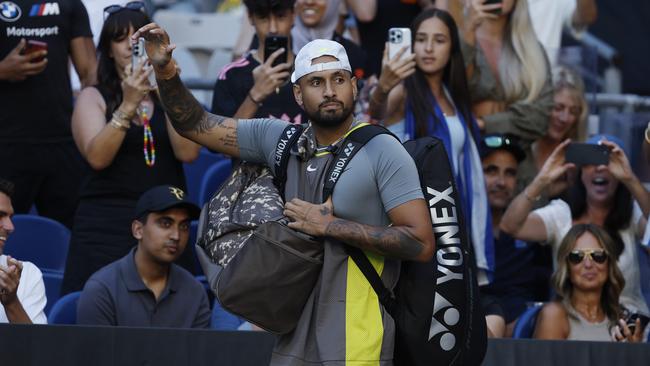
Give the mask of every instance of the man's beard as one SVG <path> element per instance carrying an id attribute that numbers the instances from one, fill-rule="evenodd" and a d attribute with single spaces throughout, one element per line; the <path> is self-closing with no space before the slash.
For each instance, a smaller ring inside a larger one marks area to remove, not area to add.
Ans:
<path id="1" fill-rule="evenodd" d="M 318 127 L 326 129 L 334 129 L 342 125 L 349 117 L 353 111 L 353 103 L 347 106 L 338 100 L 328 100 L 321 103 L 316 110 L 313 111 L 305 108 L 305 113 L 311 122 Z M 332 103 L 333 102 L 341 103 L 342 109 L 325 111 L 321 110 L 321 106 L 328 103 Z"/>

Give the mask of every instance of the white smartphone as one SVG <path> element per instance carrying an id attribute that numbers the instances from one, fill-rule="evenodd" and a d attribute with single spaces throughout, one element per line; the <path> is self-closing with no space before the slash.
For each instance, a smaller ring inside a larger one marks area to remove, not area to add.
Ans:
<path id="1" fill-rule="evenodd" d="M 402 56 L 403 57 L 411 55 L 411 30 L 408 28 L 390 28 L 388 32 L 388 53 L 389 59 L 393 59 L 398 52 L 407 45 L 409 47 Z"/>
<path id="2" fill-rule="evenodd" d="M 145 39 L 142 37 L 140 37 L 137 43 L 134 44 L 132 48 L 132 56 L 131 60 L 132 64 L 132 71 L 140 64 L 144 62 L 148 59 L 145 49 Z M 148 79 L 152 87 L 156 87 L 156 82 L 155 75 L 152 71 Z"/>

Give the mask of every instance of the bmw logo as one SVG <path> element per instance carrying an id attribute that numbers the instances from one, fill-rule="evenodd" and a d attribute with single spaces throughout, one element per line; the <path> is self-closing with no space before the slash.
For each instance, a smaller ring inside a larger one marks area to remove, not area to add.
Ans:
<path id="1" fill-rule="evenodd" d="M 4 1 L 0 3 L 0 19 L 1 19 L 7 22 L 13 22 L 19 19 L 21 15 L 21 10 L 19 6 L 14 3 L 10 1 Z"/>

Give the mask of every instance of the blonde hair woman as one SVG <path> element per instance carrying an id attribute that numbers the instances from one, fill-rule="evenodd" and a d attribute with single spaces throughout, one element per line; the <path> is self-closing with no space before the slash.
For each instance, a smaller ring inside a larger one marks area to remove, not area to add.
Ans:
<path id="1" fill-rule="evenodd" d="M 553 92 L 547 57 L 537 39 L 530 21 L 527 0 L 505 0 L 496 4 L 485 4 L 485 0 L 466 0 L 466 4 L 463 31 L 463 52 L 466 62 L 473 107 L 480 128 L 486 133 L 510 133 L 520 138 L 527 151 L 532 142 L 545 135 L 553 103 Z"/>
<path id="2" fill-rule="evenodd" d="M 568 138 L 574 141 L 584 141 L 586 137 L 588 110 L 588 106 L 586 101 L 584 84 L 581 77 L 573 70 L 561 66 L 553 69 L 553 100 L 554 104 L 546 134 L 531 145 L 532 155 L 520 165 L 519 174 L 519 191 L 530 183 L 557 146 Z M 547 197 L 557 197 L 566 189 L 567 181 L 566 177 L 557 181 L 548 189 Z M 539 202 L 542 204 L 547 202 Z"/>

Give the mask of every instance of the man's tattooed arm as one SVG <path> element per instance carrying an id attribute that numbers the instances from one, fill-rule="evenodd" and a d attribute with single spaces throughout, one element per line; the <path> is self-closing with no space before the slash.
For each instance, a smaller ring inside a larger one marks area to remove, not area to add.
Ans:
<path id="1" fill-rule="evenodd" d="M 185 86 L 178 75 L 165 80 L 158 79 L 157 82 L 162 103 L 173 127 L 183 136 L 213 150 L 221 152 L 235 157 L 239 157 L 239 148 L 237 140 L 237 120 L 208 113 Z"/>
<path id="2" fill-rule="evenodd" d="M 331 237 L 364 250 L 373 251 L 388 257 L 406 260 L 413 260 L 426 259 L 428 256 L 427 244 L 420 241 L 408 227 L 380 227 L 365 225 L 342 219 L 336 219 L 328 225 L 325 235 Z"/>

